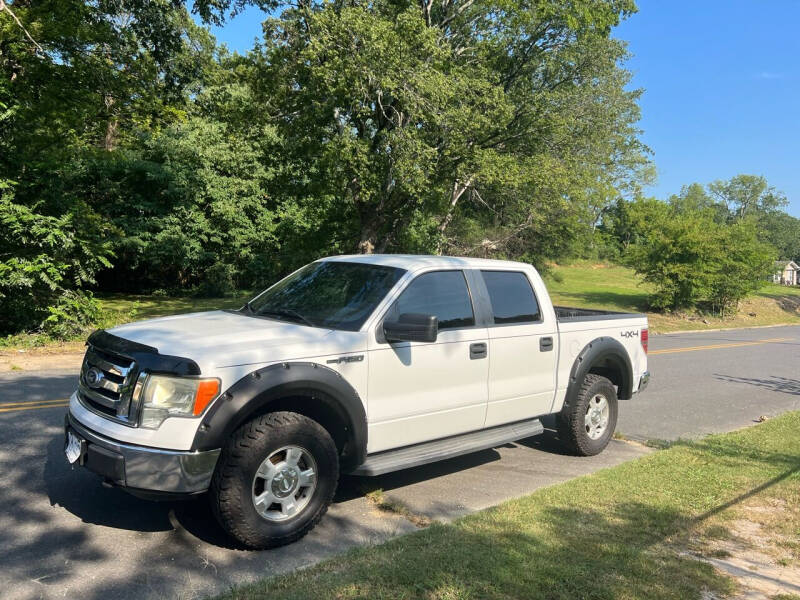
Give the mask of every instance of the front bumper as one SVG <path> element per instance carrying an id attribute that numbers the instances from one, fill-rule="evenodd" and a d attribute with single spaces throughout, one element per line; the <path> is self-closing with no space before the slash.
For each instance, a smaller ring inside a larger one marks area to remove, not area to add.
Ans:
<path id="1" fill-rule="evenodd" d="M 135 494 L 144 496 L 173 495 L 190 495 L 207 491 L 221 450 L 194 452 L 167 450 L 118 442 L 103 436 L 89 429 L 68 414 L 65 419 L 65 433 L 71 429 L 77 436 L 85 441 L 85 450 L 78 463 L 103 477 L 105 481 L 124 488 Z"/>

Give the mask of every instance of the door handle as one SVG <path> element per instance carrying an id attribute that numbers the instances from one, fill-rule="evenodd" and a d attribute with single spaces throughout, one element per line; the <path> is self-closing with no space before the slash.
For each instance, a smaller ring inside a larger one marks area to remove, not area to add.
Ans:
<path id="1" fill-rule="evenodd" d="M 469 348 L 470 352 L 470 359 L 473 360 L 477 359 L 486 358 L 488 353 L 487 350 L 487 343 L 472 343 Z"/>
<path id="2" fill-rule="evenodd" d="M 549 337 L 544 337 L 540 338 L 540 352 L 548 352 L 553 350 L 554 345 L 553 338 L 548 336 Z"/>

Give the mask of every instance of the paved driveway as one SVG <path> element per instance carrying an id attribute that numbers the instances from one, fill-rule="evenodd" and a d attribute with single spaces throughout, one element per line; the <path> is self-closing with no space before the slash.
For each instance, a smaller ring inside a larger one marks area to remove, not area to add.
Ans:
<path id="1" fill-rule="evenodd" d="M 278 550 L 251 553 L 233 548 L 218 528 L 204 502 L 150 503 L 102 486 L 96 477 L 81 469 L 72 471 L 62 457 L 63 401 L 75 386 L 75 372 L 19 372 L 0 375 L 0 549 L 0 587 L 2 598 L 192 598 L 227 589 L 232 584 L 308 565 L 356 545 L 374 543 L 416 528 L 404 518 L 378 511 L 364 497 L 364 492 L 380 488 L 418 513 L 447 520 L 557 482 L 646 454 L 644 447 L 615 441 L 604 454 L 589 459 L 563 456 L 553 433 L 449 461 L 374 478 L 344 478 L 333 506 L 321 525 L 301 542 Z M 660 336 L 651 339 L 651 369 L 655 376 L 645 396 L 622 405 L 619 430 L 628 437 L 673 439 L 732 429 L 787 410 L 800 409 L 800 326 L 715 333 Z"/>

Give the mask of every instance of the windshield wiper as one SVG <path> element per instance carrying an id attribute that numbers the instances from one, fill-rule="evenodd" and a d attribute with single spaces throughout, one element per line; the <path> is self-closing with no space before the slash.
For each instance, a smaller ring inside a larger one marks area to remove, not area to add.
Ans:
<path id="1" fill-rule="evenodd" d="M 247 301 L 244 306 L 243 308 L 244 308 L 251 314 L 255 314 L 255 312 L 252 307 L 251 302 L 252 301 Z"/>
<path id="2" fill-rule="evenodd" d="M 309 326 L 313 327 L 316 325 L 306 317 L 294 309 L 287 309 L 289 308 L 281 309 L 276 308 L 274 309 L 260 309 L 257 314 L 269 316 L 270 315 L 280 317 L 286 317 L 298 320 Z"/>

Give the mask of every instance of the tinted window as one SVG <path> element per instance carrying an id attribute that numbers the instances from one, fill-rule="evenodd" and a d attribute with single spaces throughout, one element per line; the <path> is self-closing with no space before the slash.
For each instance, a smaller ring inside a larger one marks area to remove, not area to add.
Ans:
<path id="1" fill-rule="evenodd" d="M 310 264 L 267 290 L 250 302 L 244 310 L 253 314 L 315 326 L 356 331 L 405 272 L 398 268 L 362 263 L 327 261 Z"/>
<path id="2" fill-rule="evenodd" d="M 400 315 L 406 313 L 413 313 L 432 314 L 437 316 L 439 329 L 465 327 L 474 325 L 474 317 L 470 298 L 464 275 L 461 271 L 442 271 L 423 274 L 413 280 L 394 304 L 389 314 L 391 318 L 395 319 Z"/>
<path id="3" fill-rule="evenodd" d="M 527 276 L 520 272 L 481 271 L 485 283 L 488 288 L 495 324 L 512 323 L 519 323 L 539 321 L 541 316 L 538 304 Z"/>

